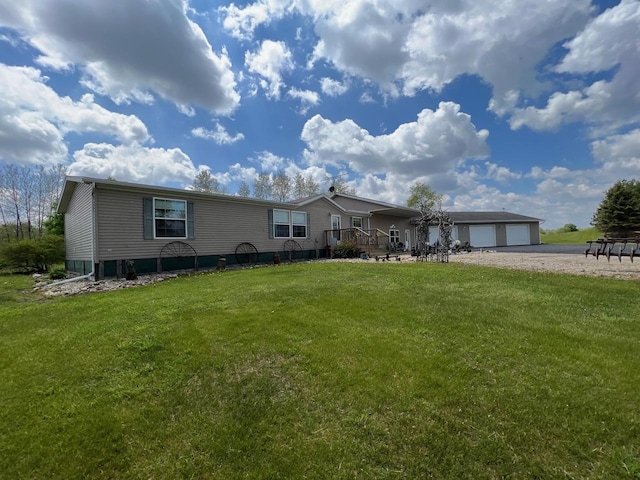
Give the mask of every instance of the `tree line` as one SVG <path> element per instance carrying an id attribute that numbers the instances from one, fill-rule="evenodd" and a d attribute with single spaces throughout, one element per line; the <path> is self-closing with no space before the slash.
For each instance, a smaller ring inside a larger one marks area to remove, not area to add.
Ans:
<path id="1" fill-rule="evenodd" d="M 251 185 L 243 179 L 238 186 L 237 196 L 284 202 L 309 197 L 320 193 L 320 186 L 310 174 L 305 176 L 298 172 L 293 178 L 283 171 L 274 173 L 260 172 Z M 214 193 L 229 194 L 226 188 L 207 170 L 201 170 L 195 177 L 191 189 L 197 191 Z M 333 179 L 334 192 L 353 195 L 357 192 L 339 177 Z"/>
<path id="2" fill-rule="evenodd" d="M 41 165 L 35 166 L 18 166 L 11 164 L 0 165 L 0 242 L 9 242 L 26 239 L 37 239 L 43 236 L 46 230 L 46 223 L 55 213 L 55 207 L 61 193 L 67 169 L 61 165 L 46 167 Z"/>

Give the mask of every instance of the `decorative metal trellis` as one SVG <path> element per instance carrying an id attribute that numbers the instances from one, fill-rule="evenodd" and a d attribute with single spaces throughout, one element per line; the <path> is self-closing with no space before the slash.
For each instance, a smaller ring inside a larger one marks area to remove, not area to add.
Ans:
<path id="1" fill-rule="evenodd" d="M 418 232 L 418 258 L 423 261 L 430 261 L 448 263 L 451 246 L 451 234 L 454 224 L 448 213 L 441 209 L 437 210 L 421 208 L 422 215 L 417 228 Z M 437 238 L 430 238 L 429 229 L 432 226 L 438 226 L 438 234 Z"/>

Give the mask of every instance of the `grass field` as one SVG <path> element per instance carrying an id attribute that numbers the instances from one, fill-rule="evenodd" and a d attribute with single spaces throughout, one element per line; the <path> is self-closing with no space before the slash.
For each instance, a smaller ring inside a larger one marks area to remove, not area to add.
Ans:
<path id="1" fill-rule="evenodd" d="M 542 243 L 555 244 L 585 244 L 589 240 L 595 240 L 603 237 L 603 234 L 595 228 L 584 228 L 574 232 L 556 232 L 552 231 L 541 235 L 541 239 Z"/>
<path id="2" fill-rule="evenodd" d="M 384 264 L 314 263 L 196 275 L 136 289 L 43 301 L 15 290 L 28 287 L 28 279 L 0 276 L 0 478 L 123 478 L 434 478 L 469 479 L 640 478 L 640 301 L 637 282 L 492 269 L 453 264 Z"/>

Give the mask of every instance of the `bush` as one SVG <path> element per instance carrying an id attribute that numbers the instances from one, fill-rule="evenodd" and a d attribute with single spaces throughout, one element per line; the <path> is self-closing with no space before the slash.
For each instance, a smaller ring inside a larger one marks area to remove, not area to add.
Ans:
<path id="1" fill-rule="evenodd" d="M 49 279 L 53 280 L 57 280 L 64 279 L 68 276 L 65 270 L 63 269 L 57 268 L 59 269 L 54 269 L 50 272 L 49 277 Z"/>
<path id="2" fill-rule="evenodd" d="M 343 241 L 334 248 L 334 258 L 354 258 L 358 256 L 359 252 L 359 247 L 355 241 Z"/>
<path id="3" fill-rule="evenodd" d="M 20 272 L 26 273 L 35 272 L 47 272 L 50 266 L 64 261 L 65 254 L 64 249 L 64 238 L 60 236 L 50 235 L 45 235 L 39 240 L 22 240 L 6 244 L 0 249 L 0 264 L 4 264 L 8 268 L 17 273 Z"/>

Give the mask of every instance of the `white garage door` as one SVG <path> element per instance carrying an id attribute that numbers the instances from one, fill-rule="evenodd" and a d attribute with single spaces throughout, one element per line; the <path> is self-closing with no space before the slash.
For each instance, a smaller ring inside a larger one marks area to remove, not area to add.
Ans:
<path id="1" fill-rule="evenodd" d="M 429 226 L 429 240 L 430 244 L 434 244 L 440 237 L 440 231 L 438 226 Z M 451 232 L 451 240 L 454 241 L 458 239 L 458 227 L 453 225 Z"/>
<path id="2" fill-rule="evenodd" d="M 439 241 L 440 232 L 439 231 L 439 227 L 437 226 L 429 226 L 429 243 L 432 245 L 436 243 L 436 241 Z"/>
<path id="3" fill-rule="evenodd" d="M 472 247 L 491 247 L 496 246 L 495 225 L 471 225 L 470 228 L 470 242 Z"/>
<path id="4" fill-rule="evenodd" d="M 507 225 L 506 227 L 507 245 L 530 245 L 530 234 L 529 225 L 525 224 L 520 224 L 518 225 Z"/>

